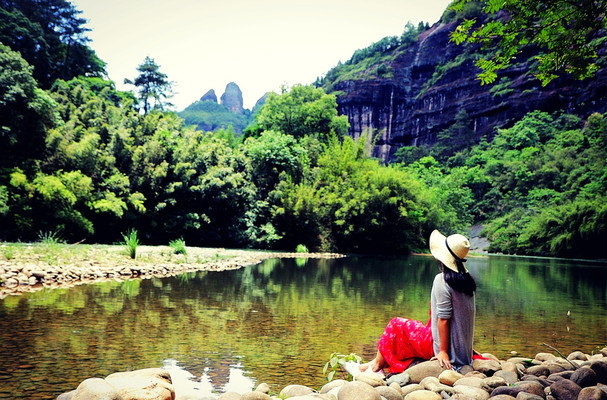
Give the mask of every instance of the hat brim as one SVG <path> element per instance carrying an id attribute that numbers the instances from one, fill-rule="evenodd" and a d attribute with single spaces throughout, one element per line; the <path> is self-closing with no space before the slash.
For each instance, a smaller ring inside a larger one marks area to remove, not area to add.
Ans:
<path id="1" fill-rule="evenodd" d="M 437 230 L 434 230 L 430 236 L 429 243 L 430 251 L 434 258 L 441 262 L 448 268 L 459 273 L 455 257 L 450 253 L 446 246 L 446 237 Z M 465 266 L 464 269 L 468 272 Z"/>

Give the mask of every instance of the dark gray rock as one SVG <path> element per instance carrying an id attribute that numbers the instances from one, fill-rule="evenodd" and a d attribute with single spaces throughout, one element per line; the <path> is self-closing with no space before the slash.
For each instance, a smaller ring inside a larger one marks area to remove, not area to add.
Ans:
<path id="1" fill-rule="evenodd" d="M 601 361 L 596 361 L 591 364 L 590 368 L 596 373 L 598 383 L 607 384 L 607 362 Z"/>
<path id="2" fill-rule="evenodd" d="M 522 381 L 510 386 L 505 386 L 499 387 L 495 389 L 491 392 L 491 396 L 504 395 L 509 395 L 515 398 L 519 393 L 524 392 L 535 395 L 545 398 L 544 388 L 539 382 L 533 381 Z"/>
<path id="3" fill-rule="evenodd" d="M 576 369 L 571 376 L 570 380 L 574 382 L 583 388 L 592 386 L 596 386 L 598 382 L 597 375 L 593 369 L 586 367 Z"/>
<path id="4" fill-rule="evenodd" d="M 394 382 L 398 383 L 401 387 L 405 386 L 409 383 L 411 378 L 407 372 L 403 372 L 403 373 L 391 375 L 392 376 L 388 377 L 386 381 L 387 385 L 389 385 Z"/>
<path id="5" fill-rule="evenodd" d="M 557 400 L 576 400 L 582 388 L 574 382 L 570 380 L 564 379 L 556 382 L 550 386 L 550 390 L 553 397 Z"/>
<path id="6" fill-rule="evenodd" d="M 607 393 L 596 386 L 588 387 L 582 389 L 579 394 L 577 400 L 607 400 Z"/>

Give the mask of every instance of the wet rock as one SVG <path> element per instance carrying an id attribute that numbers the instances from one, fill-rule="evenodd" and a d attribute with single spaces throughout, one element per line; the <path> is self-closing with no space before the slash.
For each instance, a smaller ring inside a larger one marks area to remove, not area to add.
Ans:
<path id="1" fill-rule="evenodd" d="M 607 362 L 603 361 L 594 361 L 590 366 L 590 368 L 596 373 L 598 383 L 607 384 Z"/>
<path id="2" fill-rule="evenodd" d="M 381 400 L 381 396 L 377 390 L 367 384 L 363 382 L 357 381 L 349 382 L 343 385 L 340 389 L 338 393 L 338 400 Z"/>
<path id="3" fill-rule="evenodd" d="M 464 378 L 464 377 L 461 373 L 451 370 L 445 370 L 440 374 L 438 378 L 440 383 L 451 386 L 453 386 L 457 380 Z"/>
<path id="4" fill-rule="evenodd" d="M 394 382 L 398 383 L 401 387 L 405 386 L 409 383 L 411 379 L 409 374 L 406 372 L 404 372 L 399 374 L 395 374 L 389 377 L 386 381 L 387 385 L 390 385 Z"/>
<path id="5" fill-rule="evenodd" d="M 326 384 L 321 388 L 320 393 L 323 394 L 327 393 L 333 389 L 342 386 L 348 382 L 348 381 L 342 379 L 338 379 L 330 382 Z"/>
<path id="6" fill-rule="evenodd" d="M 288 397 L 301 396 L 311 394 L 316 392 L 312 389 L 306 386 L 300 385 L 288 385 L 280 391 L 280 395 Z"/>
<path id="7" fill-rule="evenodd" d="M 582 389 L 579 394 L 577 400 L 607 400 L 607 393 L 596 386 L 591 387 L 587 387 Z"/>
<path id="8" fill-rule="evenodd" d="M 478 388 L 461 385 L 454 386 L 455 393 L 465 396 L 466 399 L 475 400 L 487 400 L 490 396 L 488 392 L 482 389 Z"/>
<path id="9" fill-rule="evenodd" d="M 489 360 L 482 360 L 478 359 L 474 360 L 472 366 L 474 370 L 482 373 L 489 376 L 494 374 L 494 373 L 502 368 L 499 362 L 491 359 Z"/>
<path id="10" fill-rule="evenodd" d="M 381 396 L 387 400 L 403 400 L 403 397 L 401 393 L 400 393 L 396 390 L 390 387 L 384 386 L 380 386 L 375 388 Z M 400 391 L 400 387 L 399 385 L 399 389 Z"/>
<path id="11" fill-rule="evenodd" d="M 73 394 L 70 400 L 124 400 L 117 390 L 105 380 L 100 378 L 89 378 L 82 381 Z"/>
<path id="12" fill-rule="evenodd" d="M 415 383 L 419 383 L 425 378 L 431 376 L 438 378 L 444 370 L 444 368 L 440 366 L 437 360 L 431 361 L 425 361 L 407 369 L 407 373 L 409 374 L 410 378 L 410 382 Z"/>
<path id="13" fill-rule="evenodd" d="M 545 398 L 544 388 L 539 382 L 533 381 L 522 381 L 510 386 L 505 386 L 499 387 L 495 389 L 491 392 L 491 397 L 504 394 L 505 395 L 509 395 L 515 397 L 521 392 L 524 392 L 540 396 L 540 397 Z"/>
<path id="14" fill-rule="evenodd" d="M 431 391 L 425 390 L 419 390 L 411 392 L 404 397 L 404 400 L 441 400 L 443 399 L 441 395 L 437 393 Z"/>
<path id="15" fill-rule="evenodd" d="M 555 399 L 560 400 L 576 400 L 578 396 L 582 389 L 581 387 L 571 380 L 564 379 L 556 382 L 550 386 L 550 390 L 551 394 Z"/>
<path id="16" fill-rule="evenodd" d="M 596 386 L 598 382 L 597 375 L 594 370 L 588 367 L 584 367 L 576 370 L 571 376 L 570 380 L 574 382 L 583 388 L 592 386 Z"/>

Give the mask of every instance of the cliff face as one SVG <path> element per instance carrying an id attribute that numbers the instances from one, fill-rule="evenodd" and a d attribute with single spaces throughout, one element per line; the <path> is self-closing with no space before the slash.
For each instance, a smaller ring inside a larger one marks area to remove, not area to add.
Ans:
<path id="1" fill-rule="evenodd" d="M 607 112 L 607 71 L 601 69 L 594 78 L 578 81 L 567 78 L 559 78 L 543 88 L 537 79 L 528 73 L 528 66 L 524 63 L 514 65 L 499 75 L 501 80 L 493 85 L 481 85 L 476 76 L 479 71 L 465 54 L 466 48 L 449 42 L 449 34 L 458 23 L 438 24 L 420 34 L 416 43 L 398 54 L 388 64 L 392 72 L 390 78 L 380 78 L 344 81 L 334 84 L 333 89 L 338 95 L 339 114 L 347 115 L 350 123 L 350 135 L 357 139 L 362 133 L 371 132 L 376 138 L 373 155 L 388 162 L 399 147 L 434 143 L 439 132 L 453 124 L 456 114 L 464 109 L 471 120 L 476 138 L 491 134 L 496 127 L 507 127 L 530 111 L 537 109 L 550 112 L 561 110 L 584 117 L 593 112 Z M 526 60 L 533 54 L 524 54 L 519 59 Z"/>

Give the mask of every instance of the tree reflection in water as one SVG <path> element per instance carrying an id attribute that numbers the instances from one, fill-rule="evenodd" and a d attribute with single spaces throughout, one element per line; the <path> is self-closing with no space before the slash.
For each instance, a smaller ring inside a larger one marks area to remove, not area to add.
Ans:
<path id="1" fill-rule="evenodd" d="M 429 291 L 438 266 L 430 256 L 405 257 L 354 257 L 332 260 L 268 260 L 258 265 L 234 271 L 192 273 L 172 278 L 108 282 L 67 289 L 46 290 L 0 300 L 0 365 L 7 366 L 0 374 L 0 398 L 30 398 L 32 394 L 51 397 L 74 388 L 86 377 L 104 376 L 117 371 L 163 366 L 172 372 L 180 390 L 211 391 L 248 391 L 261 381 L 269 383 L 275 392 L 291 382 L 318 388 L 325 382 L 321 369 L 331 352 L 356 353 L 368 359 L 374 354 L 377 341 L 387 322 L 396 315 L 428 321 Z M 526 356 L 547 350 L 541 343 L 553 345 L 564 353 L 579 349 L 588 352 L 607 343 L 607 266 L 603 264 L 558 260 L 492 256 L 469 258 L 468 267 L 478 282 L 475 348 L 506 358 L 513 349 Z"/>

